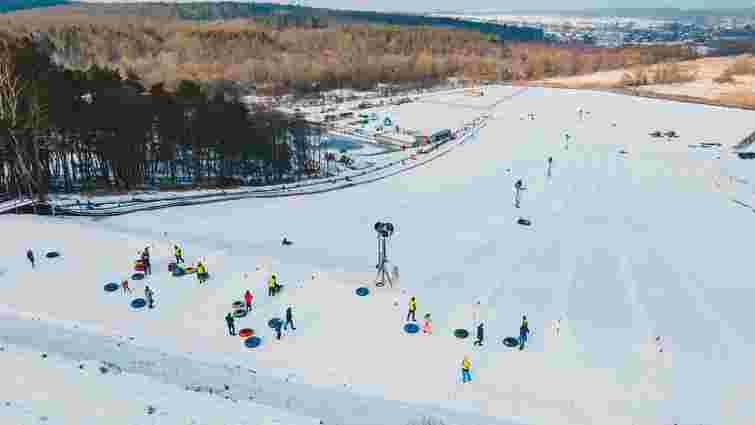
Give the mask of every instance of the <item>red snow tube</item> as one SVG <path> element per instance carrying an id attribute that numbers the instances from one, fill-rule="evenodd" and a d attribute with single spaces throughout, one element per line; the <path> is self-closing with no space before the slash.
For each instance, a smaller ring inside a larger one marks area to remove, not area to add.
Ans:
<path id="1" fill-rule="evenodd" d="M 250 337 L 254 335 L 254 330 L 249 328 L 244 328 L 239 331 L 239 336 L 242 338 L 246 338 Z"/>

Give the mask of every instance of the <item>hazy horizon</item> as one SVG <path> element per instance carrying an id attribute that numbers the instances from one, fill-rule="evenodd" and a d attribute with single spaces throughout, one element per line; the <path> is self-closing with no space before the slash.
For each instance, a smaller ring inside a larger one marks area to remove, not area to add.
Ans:
<path id="1" fill-rule="evenodd" d="M 83 2 L 106 3 L 167 2 L 220 2 L 227 1 L 245 3 L 264 3 L 301 4 L 306 6 L 330 8 L 385 11 L 399 11 L 422 12 L 449 11 L 481 12 L 490 11 L 510 12 L 523 11 L 554 11 L 596 9 L 621 9 L 663 8 L 704 9 L 750 8 L 755 7 L 755 2 L 746 0 L 719 0 L 714 7 L 706 0 L 675 0 L 669 1 L 635 0 L 575 0 L 570 2 L 566 8 L 560 0 L 530 0 L 527 7 L 522 7 L 520 2 L 509 0 L 468 0 L 462 3 L 449 0 L 413 0 L 409 3 L 405 0 L 265 0 L 258 1 L 244 0 L 71 0 Z"/>

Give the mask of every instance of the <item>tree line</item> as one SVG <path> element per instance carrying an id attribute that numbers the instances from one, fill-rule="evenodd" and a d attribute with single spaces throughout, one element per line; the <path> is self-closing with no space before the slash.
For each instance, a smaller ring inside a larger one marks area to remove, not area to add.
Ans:
<path id="1" fill-rule="evenodd" d="M 189 180 L 193 186 L 230 186 L 252 181 L 267 183 L 299 178 L 319 163 L 319 129 L 299 120 L 271 112 L 252 112 L 230 92 L 216 88 L 211 95 L 200 83 L 186 80 L 179 82 L 174 92 L 167 91 L 161 82 L 146 88 L 135 74 L 122 75 L 118 70 L 94 65 L 82 70 L 66 69 L 54 63 L 44 45 L 31 37 L 17 38 L 2 34 L 0 38 L 0 192 L 18 193 L 44 199 L 48 192 L 99 189 L 114 191 L 125 191 L 148 186 L 175 188 L 178 182 Z"/>
<path id="2" fill-rule="evenodd" d="M 19 12 L 0 17 L 0 24 L 17 36 L 37 32 L 48 39 L 55 62 L 74 68 L 85 68 L 94 64 L 136 73 L 148 86 L 162 81 L 171 90 L 182 80 L 213 81 L 221 80 L 247 82 L 258 87 L 281 86 L 288 90 L 315 86 L 320 88 L 343 87 L 370 88 L 381 82 L 406 83 L 441 80 L 452 76 L 473 80 L 538 80 L 546 77 L 576 75 L 605 70 L 690 58 L 694 54 L 684 46 L 655 46 L 608 49 L 589 47 L 568 47 L 534 43 L 501 42 L 479 32 L 436 26 L 415 26 L 355 24 L 283 26 L 279 22 L 250 19 L 204 22 L 177 19 L 170 8 L 164 10 L 147 5 L 107 6 L 118 12 L 97 14 L 88 4 Z M 202 9 L 191 2 L 175 6 Z"/>

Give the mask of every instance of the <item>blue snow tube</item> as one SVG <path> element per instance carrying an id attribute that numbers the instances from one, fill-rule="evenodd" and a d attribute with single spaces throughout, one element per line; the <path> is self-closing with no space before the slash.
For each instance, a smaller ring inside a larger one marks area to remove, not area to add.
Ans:
<path id="1" fill-rule="evenodd" d="M 135 273 L 131 276 L 132 280 L 143 280 L 145 276 L 143 273 Z"/>
<path id="2" fill-rule="evenodd" d="M 244 345 L 248 348 L 255 348 L 261 345 L 262 339 L 256 336 L 253 336 L 248 338 L 244 341 Z"/>
<path id="3" fill-rule="evenodd" d="M 104 290 L 107 292 L 112 292 L 116 291 L 119 287 L 119 285 L 115 283 L 109 283 L 105 285 L 104 286 Z"/>
<path id="4" fill-rule="evenodd" d="M 408 323 L 404 325 L 404 331 L 410 334 L 414 334 L 418 332 L 420 328 L 419 327 L 416 323 Z"/>
<path id="5" fill-rule="evenodd" d="M 508 337 L 503 340 L 503 344 L 508 347 L 512 348 L 518 346 L 520 342 L 518 338 L 512 337 Z"/>
<path id="6" fill-rule="evenodd" d="M 278 326 L 282 326 L 283 323 L 281 319 L 279 318 L 273 318 L 268 322 L 268 326 L 272 329 L 274 329 L 278 327 Z"/>
<path id="7" fill-rule="evenodd" d="M 369 289 L 365 287 L 359 287 L 361 288 L 357 288 L 356 291 L 355 291 L 358 296 L 367 296 L 369 293 Z"/>
<path id="8" fill-rule="evenodd" d="M 136 298 L 138 299 L 134 299 L 131 303 L 131 307 L 135 309 L 140 309 L 146 306 L 146 300 L 142 298 Z"/>
<path id="9" fill-rule="evenodd" d="M 52 252 L 48 252 L 46 255 L 47 258 L 56 258 L 60 256 L 60 254 L 59 253 L 55 251 L 50 251 Z"/>
<path id="10" fill-rule="evenodd" d="M 185 275 L 186 274 L 185 270 L 181 267 L 175 267 L 172 273 L 173 276 L 176 277 L 180 277 Z"/>
<path id="11" fill-rule="evenodd" d="M 531 225 L 531 221 L 527 219 L 521 218 L 520 217 L 517 221 L 518 224 L 525 226 L 529 226 Z"/>
<path id="12" fill-rule="evenodd" d="M 233 312 L 233 316 L 238 319 L 238 318 L 242 318 L 246 316 L 247 314 L 247 312 L 245 308 L 241 308 L 243 309 L 237 309 Z"/>
<path id="13" fill-rule="evenodd" d="M 460 339 L 464 339 L 468 337 L 469 336 L 469 332 L 465 329 L 458 329 L 454 330 L 454 336 L 455 336 Z"/>

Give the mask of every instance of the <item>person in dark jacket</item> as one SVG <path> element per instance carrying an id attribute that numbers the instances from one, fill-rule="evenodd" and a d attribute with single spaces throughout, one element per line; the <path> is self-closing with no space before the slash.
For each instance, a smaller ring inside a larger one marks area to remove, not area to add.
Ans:
<path id="1" fill-rule="evenodd" d="M 478 346 L 482 346 L 482 345 L 484 338 L 484 325 L 482 322 L 478 325 L 477 330 L 477 339 L 474 343 L 473 345 Z"/>
<path id="2" fill-rule="evenodd" d="M 232 336 L 236 336 L 235 329 L 234 319 L 231 313 L 228 313 L 225 318 L 228 327 L 229 333 Z"/>
<path id="3" fill-rule="evenodd" d="M 28 260 L 30 261 L 32 268 L 35 268 L 35 262 L 34 255 L 31 249 L 28 249 L 26 255 Z"/>
<path id="4" fill-rule="evenodd" d="M 276 339 L 279 340 L 281 339 L 281 331 L 283 324 L 280 320 L 279 320 L 275 322 L 275 329 L 274 327 L 276 334 Z"/>
<path id="5" fill-rule="evenodd" d="M 151 275 L 151 267 L 150 256 L 148 247 L 145 247 L 144 251 L 142 253 L 141 258 L 144 265 L 145 276 L 146 275 Z"/>
<path id="6" fill-rule="evenodd" d="M 151 309 L 154 308 L 154 301 L 153 296 L 154 294 L 150 287 L 147 285 L 144 290 L 145 294 L 145 297 L 148 303 L 148 307 Z"/>
<path id="7" fill-rule="evenodd" d="M 292 314 L 292 306 L 288 306 L 286 310 L 286 319 L 285 323 L 284 330 L 288 330 L 289 323 L 291 326 L 292 330 L 295 330 Z"/>
<path id="8" fill-rule="evenodd" d="M 521 191 L 523 187 L 523 183 L 521 179 L 517 180 L 514 186 L 515 188 L 515 207 L 518 208 L 520 207 L 520 203 Z"/>

